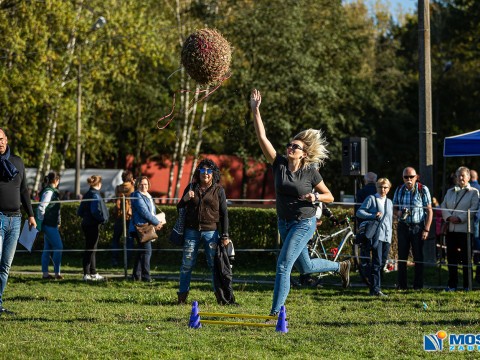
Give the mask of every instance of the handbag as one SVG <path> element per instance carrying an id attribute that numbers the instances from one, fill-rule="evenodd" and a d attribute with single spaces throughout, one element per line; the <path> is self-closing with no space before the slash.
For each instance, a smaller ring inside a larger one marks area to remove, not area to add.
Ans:
<path id="1" fill-rule="evenodd" d="M 136 224 L 135 226 L 138 236 L 140 243 L 145 243 L 149 241 L 153 241 L 157 239 L 158 237 L 157 232 L 156 234 L 155 227 L 151 224 L 148 223 L 144 224 Z"/>
<path id="2" fill-rule="evenodd" d="M 184 233 L 185 221 L 186 209 L 184 208 L 179 208 L 178 211 L 178 217 L 172 230 L 169 237 L 169 240 L 171 244 L 176 246 L 180 246 L 180 247 L 184 245 Z"/>

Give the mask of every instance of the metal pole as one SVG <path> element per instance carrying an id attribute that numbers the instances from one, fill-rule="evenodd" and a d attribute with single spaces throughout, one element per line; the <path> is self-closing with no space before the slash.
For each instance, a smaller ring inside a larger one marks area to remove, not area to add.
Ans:
<path id="1" fill-rule="evenodd" d="M 123 224 L 123 244 L 124 270 L 124 274 L 125 278 L 127 278 L 128 268 L 127 245 L 127 238 L 126 217 L 126 211 L 125 194 L 122 194 L 122 204 Z"/>
<path id="2" fill-rule="evenodd" d="M 468 279 L 468 291 L 472 290 L 473 273 L 472 258 L 472 254 L 471 227 L 471 216 L 470 209 L 468 209 L 467 212 L 467 262 L 466 267 L 467 265 Z"/>
<path id="3" fill-rule="evenodd" d="M 433 190 L 433 161 L 432 138 L 432 114 L 431 91 L 431 73 L 430 50 L 430 31 L 429 8 L 429 0 L 418 0 L 418 33 L 419 45 L 418 49 L 419 53 L 419 162 L 419 166 L 422 182 Z"/>
<path id="4" fill-rule="evenodd" d="M 77 78 L 77 108 L 76 131 L 76 156 L 75 179 L 75 195 L 77 199 L 80 197 L 80 174 L 81 152 L 81 117 L 82 107 L 81 100 L 82 90 L 81 67 L 82 69 L 81 60 L 81 56 L 80 56 L 78 65 Z"/>

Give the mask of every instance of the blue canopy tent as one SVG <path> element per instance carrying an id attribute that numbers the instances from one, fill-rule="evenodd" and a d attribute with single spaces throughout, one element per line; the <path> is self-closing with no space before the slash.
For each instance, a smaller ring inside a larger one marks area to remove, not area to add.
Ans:
<path id="1" fill-rule="evenodd" d="M 446 191 L 446 158 L 449 157 L 476 156 L 480 156 L 480 130 L 474 131 L 458 135 L 447 137 L 444 140 L 444 150 L 443 157 L 444 155 L 443 168 L 442 198 Z"/>
<path id="2" fill-rule="evenodd" d="M 454 136 L 446 137 L 444 140 L 444 157 L 472 156 L 480 156 L 480 129 L 475 131 L 471 132 Z"/>

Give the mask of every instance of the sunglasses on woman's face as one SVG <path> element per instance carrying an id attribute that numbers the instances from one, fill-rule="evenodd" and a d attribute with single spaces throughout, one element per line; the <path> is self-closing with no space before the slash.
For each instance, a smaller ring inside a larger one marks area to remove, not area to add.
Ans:
<path id="1" fill-rule="evenodd" d="M 204 174 L 207 173 L 205 174 L 210 175 L 214 172 L 213 171 L 212 169 L 200 168 L 199 170 L 200 174 Z"/>
<path id="2" fill-rule="evenodd" d="M 299 145 L 295 143 L 290 143 L 286 144 L 286 146 L 287 150 L 288 149 L 290 148 L 295 151 L 298 150 L 304 151 L 303 150 L 303 148 Z"/>

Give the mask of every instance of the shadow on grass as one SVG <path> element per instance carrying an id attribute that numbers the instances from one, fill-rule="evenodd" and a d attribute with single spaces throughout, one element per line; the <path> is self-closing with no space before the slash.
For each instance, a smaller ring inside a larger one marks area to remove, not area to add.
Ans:
<path id="1" fill-rule="evenodd" d="M 373 320 L 365 322 L 365 321 L 342 321 L 342 327 L 354 327 L 371 325 L 374 326 L 382 325 L 389 326 L 394 326 L 409 327 L 416 323 L 420 326 L 428 326 L 430 325 L 450 327 L 451 326 L 470 326 L 474 323 L 471 320 L 467 320 L 455 318 L 451 319 L 440 320 L 430 321 L 426 321 L 422 320 L 417 321 L 413 320 L 395 320 L 387 319 L 383 321 Z M 339 324 L 338 321 L 310 321 L 306 320 L 305 325 L 323 326 L 334 328 L 338 328 Z"/>

